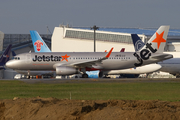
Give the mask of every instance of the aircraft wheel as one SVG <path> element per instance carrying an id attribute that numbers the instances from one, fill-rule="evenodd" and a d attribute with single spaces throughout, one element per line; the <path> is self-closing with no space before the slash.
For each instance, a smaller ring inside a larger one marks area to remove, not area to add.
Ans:
<path id="1" fill-rule="evenodd" d="M 27 79 L 30 79 L 30 76 L 27 76 Z"/>
<path id="2" fill-rule="evenodd" d="M 180 78 L 180 75 L 177 75 L 176 78 Z"/>
<path id="3" fill-rule="evenodd" d="M 87 74 L 83 74 L 82 77 L 83 78 L 88 78 L 88 75 Z"/>

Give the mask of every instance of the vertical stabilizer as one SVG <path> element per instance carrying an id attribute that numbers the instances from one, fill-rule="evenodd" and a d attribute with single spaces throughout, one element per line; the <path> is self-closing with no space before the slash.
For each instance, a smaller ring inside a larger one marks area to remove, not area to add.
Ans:
<path id="1" fill-rule="evenodd" d="M 124 52 L 125 50 L 125 48 L 122 48 L 120 52 Z"/>
<path id="2" fill-rule="evenodd" d="M 155 51 L 157 53 L 163 53 L 164 51 L 164 49 L 166 42 L 169 29 L 169 26 L 160 26 L 159 28 L 149 40 L 148 43 L 141 49 L 145 49 L 148 47 L 146 46 L 151 46 Z M 140 49 L 139 51 L 141 51 Z"/>
<path id="3" fill-rule="evenodd" d="M 51 52 L 51 51 L 43 40 L 40 36 L 37 31 L 30 31 L 31 37 L 33 44 L 35 53 L 36 52 Z"/>
<path id="4" fill-rule="evenodd" d="M 134 65 L 137 67 L 142 65 L 143 63 L 143 61 L 147 61 L 151 58 L 156 59 L 162 59 L 163 56 L 165 58 L 169 59 L 167 58 L 172 58 L 172 56 L 167 55 L 163 55 L 164 49 L 166 42 L 169 29 L 169 26 L 160 26 L 160 28 L 159 28 L 145 45 L 143 45 L 141 39 L 136 35 L 131 35 L 132 37 L 135 49 L 136 52 L 133 55 L 137 58 L 137 62 Z M 140 45 L 138 45 L 138 40 L 140 43 Z M 140 46 L 142 48 L 137 48 Z M 158 53 L 159 55 L 155 54 Z"/>
<path id="5" fill-rule="evenodd" d="M 12 45 L 10 44 L 6 49 L 0 58 L 0 66 L 4 66 L 5 64 L 9 59 L 11 51 Z"/>
<path id="6" fill-rule="evenodd" d="M 135 51 L 139 51 L 142 47 L 144 47 L 145 44 L 144 43 L 139 37 L 137 34 L 131 34 L 131 35 L 133 42 L 135 50 Z"/>

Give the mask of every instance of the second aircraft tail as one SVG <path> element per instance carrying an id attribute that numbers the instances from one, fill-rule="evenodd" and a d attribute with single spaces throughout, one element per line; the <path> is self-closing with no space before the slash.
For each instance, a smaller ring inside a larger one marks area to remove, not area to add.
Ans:
<path id="1" fill-rule="evenodd" d="M 131 34 L 131 35 L 133 42 L 135 50 L 135 51 L 139 51 L 142 47 L 144 47 L 145 44 L 144 43 L 137 34 Z"/>
<path id="2" fill-rule="evenodd" d="M 4 66 L 5 64 L 9 59 L 11 51 L 12 45 L 10 44 L 6 49 L 0 58 L 0 66 Z"/>
<path id="3" fill-rule="evenodd" d="M 30 31 L 31 37 L 33 44 L 35 53 L 36 52 L 51 52 L 51 51 L 43 40 L 40 36 L 37 31 Z"/>

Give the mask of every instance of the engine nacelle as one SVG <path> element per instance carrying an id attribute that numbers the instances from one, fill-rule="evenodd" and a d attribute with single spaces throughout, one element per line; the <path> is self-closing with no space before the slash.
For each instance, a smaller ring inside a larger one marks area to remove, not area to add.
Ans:
<path id="1" fill-rule="evenodd" d="M 88 74 L 88 78 L 99 78 L 99 70 L 95 71 L 86 71 L 86 74 Z"/>
<path id="2" fill-rule="evenodd" d="M 72 67 L 66 66 L 57 66 L 56 69 L 56 75 L 68 75 L 77 74 L 78 73 L 78 69 Z"/>

